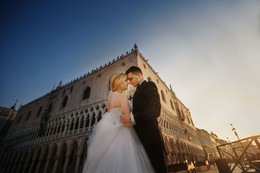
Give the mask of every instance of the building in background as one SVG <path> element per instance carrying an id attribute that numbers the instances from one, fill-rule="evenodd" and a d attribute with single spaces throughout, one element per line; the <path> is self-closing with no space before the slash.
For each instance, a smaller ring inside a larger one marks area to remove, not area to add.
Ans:
<path id="1" fill-rule="evenodd" d="M 217 145 L 221 145 L 220 144 L 219 142 L 223 142 L 223 140 L 218 139 L 217 135 L 212 132 L 210 133 L 203 129 L 201 129 L 197 128 L 197 133 L 199 137 L 201 145 L 202 145 L 204 152 L 206 156 L 206 160 L 210 161 L 210 163 L 214 163 L 214 160 L 219 157 L 219 154 L 216 147 Z"/>
<path id="2" fill-rule="evenodd" d="M 11 108 L 1 107 L 0 108 L 0 146 L 3 146 L 3 140 L 6 135 L 8 131 L 11 126 L 12 123 L 16 116 L 17 112 L 16 107 L 16 102 Z M 0 147 L 0 158 L 1 158 L 4 151 L 4 148 L 2 147 Z"/>
<path id="3" fill-rule="evenodd" d="M 102 117 L 107 110 L 106 102 L 109 91 L 109 80 L 112 74 L 120 72 L 124 72 L 132 65 L 139 66 L 143 72 L 144 79 L 153 81 L 157 86 L 161 101 L 162 108 L 161 115 L 158 120 L 163 136 L 167 154 L 167 163 L 171 164 L 183 162 L 202 161 L 206 159 L 205 154 L 188 108 L 178 99 L 171 87 L 168 87 L 151 66 L 135 45 L 133 49 L 84 75 L 79 77 L 68 83 L 64 84 L 60 83 L 58 86 L 48 93 L 28 103 L 20 108 L 14 121 L 5 138 L 3 147 L 4 151 L 3 155 L 0 159 L 0 170 L 3 172 L 37 172 L 41 173 L 52 172 L 67 172 L 76 173 L 81 172 L 87 153 L 87 140 L 92 128 Z M 128 97 L 131 102 L 135 88 L 129 87 Z"/>

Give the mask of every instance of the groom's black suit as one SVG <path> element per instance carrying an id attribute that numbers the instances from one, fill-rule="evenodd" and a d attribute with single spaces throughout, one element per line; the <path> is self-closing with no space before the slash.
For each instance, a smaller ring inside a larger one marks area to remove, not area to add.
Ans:
<path id="1" fill-rule="evenodd" d="M 157 173 L 166 173 L 167 171 L 164 154 L 164 146 L 160 131 L 159 132 L 157 117 L 159 117 L 161 108 L 160 99 L 157 89 L 156 85 L 152 82 L 143 81 L 141 85 L 137 87 L 136 91 L 133 98 L 133 115 L 136 123 L 134 126 L 135 130 L 145 149 L 156 172 Z"/>

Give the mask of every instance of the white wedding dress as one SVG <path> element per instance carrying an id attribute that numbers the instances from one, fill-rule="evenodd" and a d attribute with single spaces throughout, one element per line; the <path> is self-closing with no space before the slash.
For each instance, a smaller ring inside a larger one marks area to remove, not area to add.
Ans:
<path id="1" fill-rule="evenodd" d="M 84 165 L 83 173 L 154 173 L 152 166 L 143 146 L 141 143 L 134 130 L 133 127 L 124 127 L 120 121 L 120 108 L 114 108 L 109 112 L 105 113 L 99 123 L 94 127 L 92 135 L 89 140 L 89 144 L 88 149 L 87 158 Z"/>

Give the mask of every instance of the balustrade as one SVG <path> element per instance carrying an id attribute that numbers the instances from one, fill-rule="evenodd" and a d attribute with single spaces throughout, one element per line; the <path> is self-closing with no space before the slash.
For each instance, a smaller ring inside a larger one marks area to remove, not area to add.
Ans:
<path id="1" fill-rule="evenodd" d="M 39 142 L 51 139 L 55 139 L 72 135 L 76 135 L 81 133 L 85 133 L 91 130 L 94 125 L 98 122 L 101 115 L 106 112 L 106 107 L 99 105 L 105 105 L 102 101 L 101 103 L 86 107 L 76 110 L 58 115 L 50 118 L 46 125 L 46 129 L 42 129 L 40 120 L 37 120 L 33 123 L 18 127 L 10 130 L 5 139 L 6 143 L 13 143 L 19 146 L 23 146 L 30 143 L 35 142 Z M 40 134 L 40 130 L 44 130 L 42 135 Z"/>

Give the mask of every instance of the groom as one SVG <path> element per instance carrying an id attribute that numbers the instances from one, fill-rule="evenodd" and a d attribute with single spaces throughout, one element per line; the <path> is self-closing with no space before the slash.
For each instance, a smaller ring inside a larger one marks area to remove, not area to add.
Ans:
<path id="1" fill-rule="evenodd" d="M 142 72 L 140 68 L 136 66 L 131 66 L 126 72 L 128 82 L 137 88 L 134 95 L 133 100 L 133 109 L 130 120 L 128 116 L 121 114 L 121 120 L 123 124 L 131 123 L 132 121 L 135 130 L 146 151 L 149 158 L 154 169 L 156 173 L 167 173 L 167 167 L 165 162 L 164 151 L 164 146 L 163 141 L 158 125 L 157 117 L 159 117 L 161 108 L 160 99 L 155 83 L 151 82 L 152 81 L 146 82 L 143 78 Z"/>

